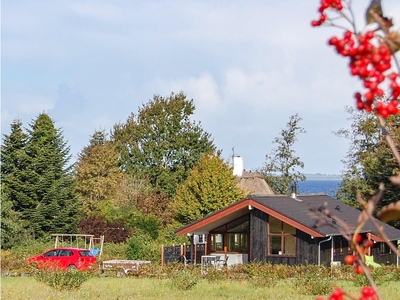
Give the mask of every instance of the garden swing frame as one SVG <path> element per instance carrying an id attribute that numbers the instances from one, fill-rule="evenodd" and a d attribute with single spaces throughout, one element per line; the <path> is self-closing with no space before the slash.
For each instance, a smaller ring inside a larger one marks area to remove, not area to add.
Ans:
<path id="1" fill-rule="evenodd" d="M 64 247 L 78 248 L 82 248 L 90 250 L 94 249 L 95 243 L 101 246 L 95 249 L 99 251 L 98 252 L 97 255 L 100 256 L 102 255 L 104 242 L 104 235 L 102 235 L 98 238 L 96 238 L 91 234 L 52 234 L 53 237 L 55 237 L 55 248 Z M 69 240 L 69 244 L 67 245 L 65 240 Z"/>

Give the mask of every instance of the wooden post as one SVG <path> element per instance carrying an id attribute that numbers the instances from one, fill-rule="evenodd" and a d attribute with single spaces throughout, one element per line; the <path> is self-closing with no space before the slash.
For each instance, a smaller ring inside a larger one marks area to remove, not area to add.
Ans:
<path id="1" fill-rule="evenodd" d="M 194 244 L 194 261 L 192 262 L 194 266 L 196 264 L 197 258 L 197 244 Z"/>
<path id="2" fill-rule="evenodd" d="M 371 247 L 367 247 L 367 255 L 370 256 L 371 256 Z M 367 238 L 370 243 L 371 241 L 371 233 L 367 233 Z"/>
<path id="3" fill-rule="evenodd" d="M 161 266 L 164 267 L 164 245 L 161 245 Z"/>
<path id="4" fill-rule="evenodd" d="M 224 257 L 226 261 L 227 255 L 227 246 L 224 246 Z"/>

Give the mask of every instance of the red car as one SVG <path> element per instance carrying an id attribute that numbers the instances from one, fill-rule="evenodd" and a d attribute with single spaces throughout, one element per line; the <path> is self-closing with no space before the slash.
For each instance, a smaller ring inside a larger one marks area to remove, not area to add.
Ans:
<path id="1" fill-rule="evenodd" d="M 88 249 L 74 248 L 56 248 L 49 250 L 40 255 L 32 257 L 28 259 L 28 263 L 32 264 L 35 263 L 39 269 L 46 269 L 73 270 L 77 270 L 82 271 L 91 269 L 96 267 L 96 258 Z"/>

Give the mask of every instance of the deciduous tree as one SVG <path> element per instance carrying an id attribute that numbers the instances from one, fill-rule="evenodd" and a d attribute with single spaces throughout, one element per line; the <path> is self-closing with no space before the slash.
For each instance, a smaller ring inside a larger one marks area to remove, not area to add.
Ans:
<path id="1" fill-rule="evenodd" d="M 350 129 L 342 129 L 335 133 L 349 140 L 349 149 L 344 160 L 345 169 L 342 174 L 342 181 L 337 195 L 340 200 L 361 209 L 355 197 L 355 190 L 364 199 L 370 199 L 378 188 L 382 181 L 385 185 L 385 191 L 381 200 L 378 204 L 377 208 L 387 205 L 398 200 L 398 195 L 400 192 L 400 187 L 392 183 L 388 177 L 400 174 L 400 169 L 388 145 L 384 140 L 384 134 L 381 130 L 380 124 L 375 116 L 364 111 L 359 111 L 349 107 L 348 106 L 347 111 L 350 115 L 351 125 Z M 388 132 L 398 146 L 400 142 L 400 115 L 395 115 L 387 117 L 386 122 Z"/>
<path id="2" fill-rule="evenodd" d="M 183 92 L 165 97 L 155 95 L 153 100 L 142 106 L 137 114 L 131 114 L 125 123 L 115 124 L 112 139 L 121 146 L 121 161 L 123 170 L 135 176 L 139 175 L 149 180 L 156 191 L 166 194 L 170 197 L 174 195 L 176 187 L 186 179 L 190 171 L 204 153 L 214 151 L 215 147 L 211 139 L 211 135 L 203 130 L 200 124 L 190 120 L 195 110 L 193 100 L 188 100 Z"/>
<path id="3" fill-rule="evenodd" d="M 237 201 L 245 196 L 244 192 L 236 186 L 235 177 L 230 167 L 217 155 L 209 154 L 205 154 L 191 172 L 185 182 L 178 187 L 176 194 L 171 204 L 171 207 L 175 220 L 182 224 L 188 223 Z"/>
<path id="4" fill-rule="evenodd" d="M 93 216 L 101 214 L 101 202 L 110 202 L 110 204 L 115 205 L 114 201 L 117 197 L 118 192 L 121 187 L 121 183 L 124 179 L 124 174 L 119 167 L 119 159 L 120 155 L 116 148 L 114 143 L 110 141 L 104 131 L 96 131 L 92 136 L 90 140 L 89 145 L 84 148 L 79 155 L 77 163 L 75 164 L 76 180 L 76 190 L 78 193 L 85 212 L 89 216 Z"/>
<path id="5" fill-rule="evenodd" d="M 266 180 L 274 191 L 279 194 L 288 194 L 292 184 L 296 184 L 300 180 L 304 180 L 306 179 L 305 175 L 300 172 L 297 168 L 304 168 L 304 164 L 299 157 L 295 156 L 295 152 L 293 146 L 297 140 L 297 135 L 300 133 L 306 133 L 305 129 L 299 126 L 298 124 L 302 119 L 296 114 L 291 116 L 286 128 L 281 131 L 280 136 L 274 139 L 273 143 L 278 145 L 278 147 L 273 149 L 270 154 L 266 154 L 266 162 L 262 170 Z"/>

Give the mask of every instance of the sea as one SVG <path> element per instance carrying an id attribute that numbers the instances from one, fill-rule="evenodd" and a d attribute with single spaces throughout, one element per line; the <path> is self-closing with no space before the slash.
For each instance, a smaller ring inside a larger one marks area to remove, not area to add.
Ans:
<path id="1" fill-rule="evenodd" d="M 304 181 L 299 181 L 297 184 L 297 193 L 300 194 L 325 194 L 334 197 L 336 196 L 336 192 L 338 191 L 341 180 L 306 180 Z"/>

